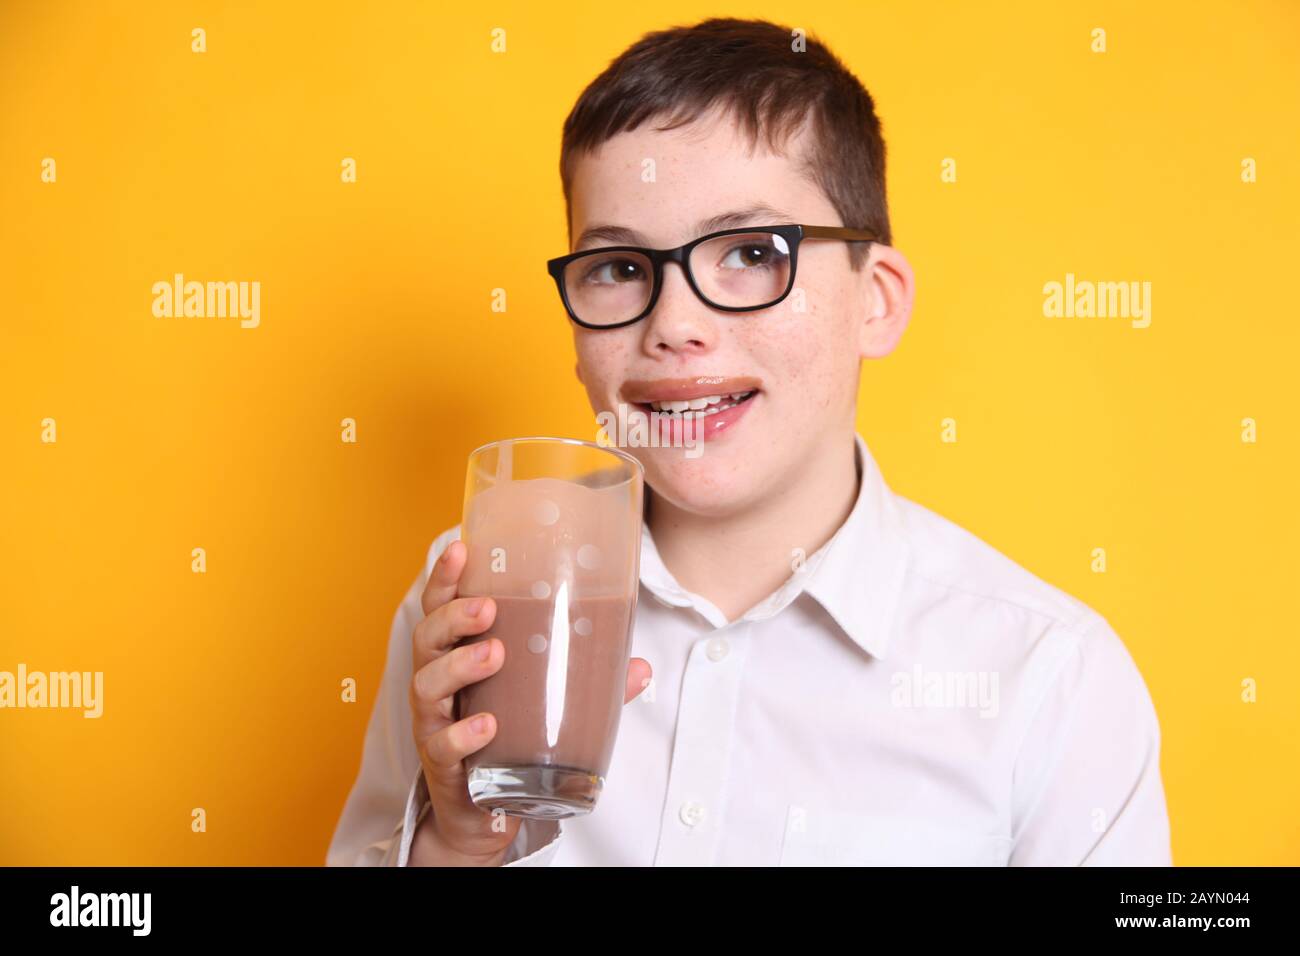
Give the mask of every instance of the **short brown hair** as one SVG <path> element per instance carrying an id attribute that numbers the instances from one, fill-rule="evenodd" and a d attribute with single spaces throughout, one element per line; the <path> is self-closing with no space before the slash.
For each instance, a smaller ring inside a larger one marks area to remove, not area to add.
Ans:
<path id="1" fill-rule="evenodd" d="M 621 54 L 584 90 L 564 123 L 560 170 L 571 231 L 572 169 L 577 156 L 655 117 L 667 119 L 660 131 L 687 125 L 716 104 L 735 118 L 753 146 L 762 135 L 773 153 L 809 118 L 812 123 L 811 144 L 802 169 L 824 192 L 847 227 L 870 230 L 885 244 L 892 243 L 885 187 L 885 146 L 871 96 L 861 83 L 824 44 L 808 35 L 803 51 L 794 50 L 794 30 L 768 21 L 716 18 L 647 34 Z M 852 268 L 859 269 L 870 249 L 866 243 L 849 244 Z"/>

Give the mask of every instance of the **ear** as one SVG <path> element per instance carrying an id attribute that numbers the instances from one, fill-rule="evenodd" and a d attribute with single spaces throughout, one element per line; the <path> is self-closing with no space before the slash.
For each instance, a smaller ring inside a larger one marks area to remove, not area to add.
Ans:
<path id="1" fill-rule="evenodd" d="M 905 256 L 894 247 L 873 243 L 869 257 L 861 271 L 861 294 L 866 308 L 859 326 L 859 351 L 862 358 L 881 358 L 891 353 L 898 344 L 908 324 L 914 303 L 915 283 L 913 271 Z"/>
<path id="2" fill-rule="evenodd" d="M 585 383 L 582 377 L 581 368 L 580 362 L 575 362 L 575 375 L 580 383 L 585 387 Z"/>

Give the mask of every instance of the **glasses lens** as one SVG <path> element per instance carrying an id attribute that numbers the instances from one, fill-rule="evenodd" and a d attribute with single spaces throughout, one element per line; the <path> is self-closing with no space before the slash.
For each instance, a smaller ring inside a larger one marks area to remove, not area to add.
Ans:
<path id="1" fill-rule="evenodd" d="M 564 273 L 564 283 L 570 308 L 581 321 L 593 325 L 613 325 L 633 319 L 645 309 L 650 299 L 653 281 L 652 263 L 640 253 L 622 251 L 594 253 L 569 262 Z"/>
<path id="2" fill-rule="evenodd" d="M 758 231 L 750 233 L 725 235 L 700 244 L 693 249 L 690 260 L 692 274 L 702 294 L 714 304 L 726 307 L 758 307 L 774 302 L 784 294 L 790 282 L 790 248 L 783 236 L 771 232 Z"/>

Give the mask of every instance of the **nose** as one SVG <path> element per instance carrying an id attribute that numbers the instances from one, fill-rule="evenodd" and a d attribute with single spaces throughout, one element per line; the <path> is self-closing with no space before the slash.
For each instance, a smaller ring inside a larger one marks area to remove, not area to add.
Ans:
<path id="1" fill-rule="evenodd" d="M 690 287 L 680 264 L 668 261 L 665 265 L 660 293 L 652 313 L 644 319 L 643 349 L 649 357 L 660 358 L 673 353 L 686 355 L 707 353 L 715 347 L 718 333 L 717 324 L 718 316 L 696 296 Z"/>

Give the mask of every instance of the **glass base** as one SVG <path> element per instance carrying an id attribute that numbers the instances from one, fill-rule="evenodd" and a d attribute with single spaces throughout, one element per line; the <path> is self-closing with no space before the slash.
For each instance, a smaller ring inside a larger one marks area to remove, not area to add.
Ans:
<path id="1" fill-rule="evenodd" d="M 531 766 L 499 767 L 480 766 L 468 772 L 468 788 L 472 800 L 479 808 L 489 811 L 499 808 L 509 815 L 539 819 L 561 819 L 590 813 L 603 786 L 603 778 L 590 772 L 574 768 L 535 765 Z"/>

